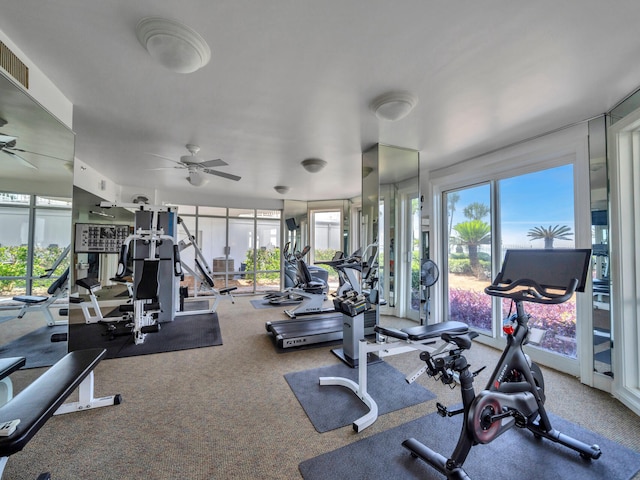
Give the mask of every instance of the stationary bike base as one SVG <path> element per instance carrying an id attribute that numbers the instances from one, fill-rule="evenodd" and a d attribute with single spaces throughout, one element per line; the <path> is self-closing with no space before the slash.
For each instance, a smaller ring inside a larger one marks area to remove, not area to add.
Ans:
<path id="1" fill-rule="evenodd" d="M 447 465 L 449 461 L 446 457 L 430 449 L 420 442 L 413 438 L 410 438 L 402 442 L 402 446 L 406 448 L 410 451 L 412 456 L 421 459 L 446 476 L 448 480 L 471 480 L 462 467 L 458 466 L 452 468 L 448 468 Z"/>

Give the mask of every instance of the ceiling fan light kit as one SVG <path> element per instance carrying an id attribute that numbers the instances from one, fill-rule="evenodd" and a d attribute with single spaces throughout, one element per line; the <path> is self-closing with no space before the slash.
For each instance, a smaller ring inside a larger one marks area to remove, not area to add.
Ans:
<path id="1" fill-rule="evenodd" d="M 191 73 L 207 65 L 210 60 L 211 54 L 210 49 L 205 40 L 196 32 L 187 26 L 175 21 L 158 17 L 145 17 L 139 21 L 136 27 L 137 38 L 153 59 L 166 68 L 177 73 Z"/>
<path id="2" fill-rule="evenodd" d="M 189 176 L 187 178 L 188 182 L 192 185 L 196 187 L 199 187 L 207 183 L 207 180 L 197 172 L 193 171 L 195 172 L 189 172 Z"/>
<path id="3" fill-rule="evenodd" d="M 327 165 L 327 161 L 317 158 L 309 158 L 302 161 L 301 164 L 308 172 L 312 173 L 316 173 L 320 171 Z"/>
<path id="4" fill-rule="evenodd" d="M 411 112 L 418 102 L 417 96 L 405 91 L 395 91 L 386 93 L 375 98 L 370 104 L 370 108 L 379 119 L 389 121 L 396 121 L 405 117 Z"/>

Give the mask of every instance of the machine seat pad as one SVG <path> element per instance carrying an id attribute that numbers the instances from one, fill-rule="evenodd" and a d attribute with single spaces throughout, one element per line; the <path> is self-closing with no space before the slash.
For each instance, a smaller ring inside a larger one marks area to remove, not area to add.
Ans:
<path id="1" fill-rule="evenodd" d="M 22 450 L 29 441 L 39 430 L 97 365 L 107 352 L 103 348 L 71 351 L 0 408 L 0 422 L 20 419 L 17 429 L 10 436 L 0 437 L 0 457 L 9 456 Z"/>
<path id="2" fill-rule="evenodd" d="M 84 299 L 80 297 L 69 296 L 69 302 L 72 303 L 76 304 L 83 303 L 84 301 Z"/>
<path id="3" fill-rule="evenodd" d="M 76 284 L 88 290 L 91 290 L 96 288 L 97 287 L 101 287 L 101 283 L 99 282 L 97 278 L 93 278 L 87 277 L 88 278 L 84 278 L 76 280 Z"/>
<path id="4" fill-rule="evenodd" d="M 21 295 L 19 296 L 14 296 L 13 299 L 15 301 L 22 302 L 20 303 L 35 304 L 42 303 L 48 300 L 49 298 L 50 297 L 36 296 L 25 295 Z"/>
<path id="5" fill-rule="evenodd" d="M 381 334 L 403 340 L 409 340 L 409 335 L 405 332 L 401 330 L 394 328 L 390 327 L 386 327 L 379 325 L 374 325 L 374 331 Z"/>
<path id="6" fill-rule="evenodd" d="M 452 333 L 456 334 L 467 333 L 469 329 L 468 325 L 462 322 L 454 321 L 447 321 L 429 325 L 424 325 L 402 329 L 408 336 L 411 341 L 422 341 L 427 339 L 440 337 L 442 333 Z"/>

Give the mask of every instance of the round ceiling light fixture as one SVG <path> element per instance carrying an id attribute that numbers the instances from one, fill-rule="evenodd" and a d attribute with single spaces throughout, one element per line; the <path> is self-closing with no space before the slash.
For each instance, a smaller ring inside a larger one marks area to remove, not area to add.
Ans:
<path id="1" fill-rule="evenodd" d="M 280 186 L 275 186 L 274 189 L 276 192 L 283 195 L 289 192 L 290 191 L 290 187 L 288 186 L 284 186 L 278 185 Z"/>
<path id="2" fill-rule="evenodd" d="M 207 183 L 207 180 L 201 175 L 197 172 L 193 171 L 190 171 L 188 176 L 187 179 L 190 184 L 196 187 L 199 187 Z"/>
<path id="3" fill-rule="evenodd" d="M 370 108 L 380 120 L 395 121 L 402 119 L 411 112 L 418 102 L 417 97 L 410 93 L 405 91 L 396 91 L 383 94 L 377 97 L 370 103 Z"/>
<path id="4" fill-rule="evenodd" d="M 316 173 L 320 171 L 327 165 L 327 161 L 317 158 L 309 158 L 302 161 L 301 164 L 308 172 L 312 173 Z"/>
<path id="5" fill-rule="evenodd" d="M 176 21 L 157 17 L 145 17 L 139 21 L 136 27 L 136 35 L 141 44 L 156 61 L 168 69 L 178 73 L 191 73 L 207 65 L 211 56 L 210 48 L 202 37 L 192 29 Z"/>

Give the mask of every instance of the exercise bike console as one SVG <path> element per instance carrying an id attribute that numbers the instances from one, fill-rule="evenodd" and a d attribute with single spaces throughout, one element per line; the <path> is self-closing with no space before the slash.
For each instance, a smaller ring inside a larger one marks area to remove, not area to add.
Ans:
<path id="1" fill-rule="evenodd" d="M 589 249 L 547 249 L 543 250 L 508 250 L 502 268 L 491 285 L 484 289 L 488 295 L 512 299 L 517 312 L 508 318 L 508 328 L 504 328 L 507 344 L 484 390 L 476 394 L 473 387 L 473 380 L 479 371 L 471 372 L 463 351 L 471 347 L 470 337 L 463 338 L 442 334 L 443 339 L 458 346 L 445 356 L 436 358 L 425 351 L 419 357 L 426 362 L 429 375 L 446 384 L 455 386 L 453 379 L 457 377 L 461 388 L 463 408 L 452 412 L 438 404 L 438 413 L 445 417 L 464 413 L 463 427 L 451 458 L 446 458 L 413 438 L 404 441 L 402 445 L 411 452 L 412 456 L 421 458 L 450 479 L 469 479 L 463 465 L 473 445 L 489 443 L 513 426 L 530 430 L 536 438 L 545 438 L 575 450 L 586 460 L 597 459 L 602 455 L 598 445 L 589 445 L 555 430 L 544 407 L 544 382 L 541 370 L 522 350 L 529 336 L 528 315 L 525 311 L 524 302 L 555 304 L 566 302 L 577 292 L 584 292 L 591 253 Z"/>

